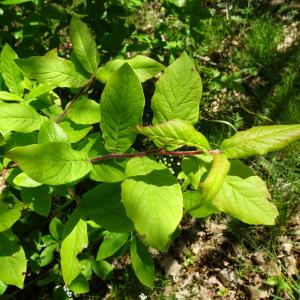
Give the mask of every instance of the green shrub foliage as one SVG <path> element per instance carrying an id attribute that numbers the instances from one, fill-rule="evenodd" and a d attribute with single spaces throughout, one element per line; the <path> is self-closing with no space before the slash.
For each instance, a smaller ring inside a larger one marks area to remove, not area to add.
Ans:
<path id="1" fill-rule="evenodd" d="M 211 149 L 209 142 L 194 126 L 199 120 L 199 105 L 202 93 L 202 83 L 193 61 L 185 52 L 170 65 L 166 67 L 152 59 L 140 55 L 128 60 L 115 60 L 99 66 L 100 60 L 95 40 L 88 27 L 79 18 L 73 17 L 70 26 L 70 36 L 73 46 L 72 60 L 68 60 L 57 56 L 56 51 L 51 51 L 42 56 L 34 56 L 20 59 L 9 45 L 4 46 L 1 55 L 1 70 L 5 88 L 0 93 L 1 186 L 0 215 L 0 273 L 1 293 L 5 292 L 7 285 L 23 288 L 26 270 L 39 274 L 47 267 L 47 274 L 39 284 L 46 284 L 62 278 L 67 287 L 77 294 L 89 292 L 89 282 L 94 275 L 105 281 L 112 276 L 111 258 L 117 255 L 130 254 L 133 269 L 137 277 L 146 287 L 153 288 L 154 266 L 148 247 L 166 252 L 184 214 L 189 214 L 195 218 L 202 218 L 214 213 L 224 212 L 248 224 L 274 225 L 278 212 L 271 200 L 266 184 L 239 160 L 254 155 L 264 155 L 271 151 L 279 150 L 300 138 L 300 125 L 279 125 L 255 127 L 238 133 L 222 142 L 219 148 Z M 28 243 L 19 228 L 38 215 L 43 220 L 49 221 L 49 232 L 36 240 L 36 251 L 26 249 Z M 142 124 L 145 106 L 145 98 L 141 83 L 160 74 L 151 103 L 153 115 L 153 125 Z M 175 174 L 157 159 L 164 155 L 181 157 L 181 170 Z M 90 88 L 92 84 L 105 85 L 99 100 L 90 99 Z M 56 88 L 69 88 L 73 98 L 64 106 Z M 138 134 L 150 141 L 142 146 L 136 141 Z"/>

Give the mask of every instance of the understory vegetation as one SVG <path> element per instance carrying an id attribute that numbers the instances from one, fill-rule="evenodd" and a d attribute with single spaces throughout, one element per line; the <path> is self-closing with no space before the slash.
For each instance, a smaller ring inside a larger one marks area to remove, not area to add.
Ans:
<path id="1" fill-rule="evenodd" d="M 41 0 L 0 0 L 0 299 L 299 299 L 300 295 L 300 150 L 300 6 L 298 1 L 110 0 L 104 1 L 82 0 L 49 1 Z"/>

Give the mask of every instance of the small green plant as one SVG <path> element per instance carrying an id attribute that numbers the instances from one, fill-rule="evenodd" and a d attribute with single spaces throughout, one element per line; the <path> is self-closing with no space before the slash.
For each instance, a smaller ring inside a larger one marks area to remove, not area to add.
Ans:
<path id="1" fill-rule="evenodd" d="M 248 224 L 273 225 L 278 214 L 275 205 L 269 201 L 270 195 L 265 183 L 239 160 L 254 155 L 261 155 L 281 149 L 300 138 L 300 125 L 279 125 L 255 127 L 242 131 L 223 141 L 218 149 L 211 149 L 208 139 L 193 126 L 199 121 L 199 105 L 202 93 L 202 82 L 193 62 L 185 52 L 167 68 L 146 56 L 138 56 L 127 60 L 117 59 L 99 67 L 100 60 L 95 41 L 87 26 L 74 16 L 70 25 L 70 36 L 73 46 L 72 60 L 60 58 L 54 50 L 45 55 L 19 59 L 11 47 L 6 44 L 1 53 L 1 71 L 6 87 L 0 94 L 1 166 L 2 170 L 0 212 L 0 293 L 4 293 L 9 284 L 22 289 L 27 272 L 38 275 L 38 285 L 45 285 L 55 282 L 66 285 L 67 289 L 77 294 L 88 293 L 90 281 L 95 275 L 105 281 L 113 275 L 112 257 L 129 255 L 133 269 L 140 282 L 149 288 L 153 288 L 154 266 L 148 247 L 167 252 L 184 213 L 196 218 L 202 218 L 214 213 L 225 212 Z M 153 115 L 152 125 L 142 125 L 145 106 L 145 99 L 141 83 L 164 71 L 157 83 L 150 105 Z M 162 156 L 181 157 L 181 170 L 173 175 L 166 166 L 157 160 Z M 90 96 L 97 81 L 105 85 L 99 101 L 92 100 Z M 37 229 L 35 215 L 40 215 L 41 229 L 29 236 L 24 236 L 26 227 Z M 61 97 L 66 87 L 75 95 L 69 102 Z M 136 139 L 137 135 L 143 135 L 150 140 L 147 147 Z"/>

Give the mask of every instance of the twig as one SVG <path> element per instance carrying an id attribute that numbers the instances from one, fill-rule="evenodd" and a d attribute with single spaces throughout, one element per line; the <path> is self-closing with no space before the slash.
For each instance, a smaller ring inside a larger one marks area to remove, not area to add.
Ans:
<path id="1" fill-rule="evenodd" d="M 57 124 L 61 122 L 64 117 L 77 100 L 81 95 L 91 84 L 95 79 L 95 77 L 93 74 L 92 76 L 80 89 L 75 95 L 71 101 L 70 100 L 69 104 L 61 114 L 57 117 L 56 122 Z"/>
<path id="2" fill-rule="evenodd" d="M 202 150 L 180 151 L 167 151 L 162 148 L 157 148 L 159 149 L 155 149 L 136 153 L 122 153 L 124 154 L 113 153 L 89 159 L 89 162 L 94 163 L 101 161 L 113 159 L 122 159 L 127 158 L 142 157 L 152 155 L 160 155 L 181 156 L 189 156 L 202 154 L 207 153 L 212 155 L 221 153 L 221 151 L 219 150 Z"/>
<path id="3" fill-rule="evenodd" d="M 6 176 L 9 170 L 8 168 L 4 168 L 2 171 L 1 176 L 2 176 L 1 178 L 0 189 L 0 193 L 4 192 L 3 191 L 6 187 Z"/>

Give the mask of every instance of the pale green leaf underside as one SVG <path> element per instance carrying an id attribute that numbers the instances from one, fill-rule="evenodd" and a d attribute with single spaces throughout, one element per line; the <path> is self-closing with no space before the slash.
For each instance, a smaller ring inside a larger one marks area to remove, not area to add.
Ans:
<path id="1" fill-rule="evenodd" d="M 226 176 L 223 186 L 218 194 L 213 201 L 213 203 L 218 209 L 235 217 L 248 224 L 254 224 L 275 225 L 275 219 L 278 215 L 278 212 L 274 204 L 268 201 L 270 195 L 266 185 L 263 180 L 256 176 L 252 176 L 245 179 L 235 176 Z"/>
<path id="2" fill-rule="evenodd" d="M 173 120 L 169 121 L 163 123 L 152 126 L 139 126 L 135 127 L 135 131 L 144 135 L 154 142 L 156 146 L 160 147 L 164 147 L 169 150 L 174 150 L 183 146 L 194 147 L 201 149 L 208 149 L 209 145 L 207 140 L 204 135 L 203 135 L 195 129 L 193 125 L 192 125 L 186 121 L 178 119 Z"/>
<path id="3" fill-rule="evenodd" d="M 300 139 L 300 124 L 295 124 L 293 125 L 278 125 L 264 126 L 254 127 L 248 130 L 244 131 L 238 132 L 232 137 L 227 139 L 222 142 L 221 147 L 228 157 L 229 158 L 243 158 L 248 157 L 254 155 L 264 155 L 272 151 L 276 151 L 281 149 L 285 147 L 289 144 L 295 141 Z"/>
<path id="4" fill-rule="evenodd" d="M 154 264 L 151 256 L 147 248 L 137 237 L 133 237 L 130 246 L 130 256 L 132 264 L 132 266 L 137 277 L 141 283 L 150 288 L 153 288 L 154 272 Z"/>
<path id="5" fill-rule="evenodd" d="M 15 94 L 16 95 L 23 96 L 24 90 L 24 82 L 23 84 L 24 77 L 21 71 L 17 65 L 16 64 L 14 60 L 18 58 L 18 57 L 14 50 L 7 44 L 3 47 L 1 54 L 1 72 L 6 85 L 11 93 Z"/>
<path id="6" fill-rule="evenodd" d="M 6 156 L 13 160 L 29 177 L 38 182 L 51 185 L 59 185 L 75 181 L 83 177 L 90 172 L 92 165 L 88 160 L 87 154 L 73 150 L 69 144 L 62 142 L 51 142 L 53 143 L 38 144 L 34 144 L 26 146 L 17 147 L 7 153 Z"/>
<path id="7" fill-rule="evenodd" d="M 180 119 L 188 121 L 190 123 L 194 124 L 198 121 L 199 115 L 199 106 L 202 95 L 202 83 L 199 75 L 196 70 L 194 63 L 185 52 L 176 60 L 176 61 L 166 68 L 162 77 L 161 77 L 156 85 L 155 92 L 151 102 L 151 106 L 154 113 L 153 123 L 155 124 L 174 119 Z"/>
<path id="8" fill-rule="evenodd" d="M 34 79 L 49 86 L 60 87 L 65 87 L 74 88 L 83 86 L 86 83 L 87 79 L 77 72 L 74 65 L 71 61 L 59 57 L 45 56 L 33 56 L 28 58 L 15 60 L 18 65 L 30 79 Z"/>
<path id="9" fill-rule="evenodd" d="M 92 73 L 96 73 L 99 62 L 99 55 L 97 51 L 97 48 L 94 37 L 92 36 L 91 32 L 86 24 L 76 17 L 73 16 L 70 25 L 70 36 L 73 47 L 73 50 L 79 62 L 80 62 L 87 72 Z"/>
<path id="10" fill-rule="evenodd" d="M 145 101 L 143 91 L 140 82 L 133 71 L 128 64 L 124 64 L 111 78 L 107 83 L 102 94 L 101 99 L 100 111 L 101 113 L 101 122 L 100 124 L 106 149 L 111 152 L 120 153 L 126 152 L 135 141 L 136 133 L 131 130 L 131 127 L 141 124 L 144 105 Z"/>
<path id="11" fill-rule="evenodd" d="M 75 223 L 72 229 L 62 242 L 61 247 L 60 253 L 61 259 L 61 265 L 63 278 L 66 284 L 70 285 L 73 280 L 77 277 L 83 268 L 78 259 L 77 256 L 82 250 L 88 246 L 88 241 L 87 226 L 85 221 L 80 218 L 76 221 L 70 220 L 69 222 Z"/>
<path id="12" fill-rule="evenodd" d="M 21 132 L 26 133 L 34 131 L 39 129 L 41 125 L 45 118 L 41 116 L 36 112 L 34 108 L 24 104 L 19 104 L 11 103 L 13 104 L 4 103 L 0 103 L 0 130 L 7 130 Z"/>
<path id="13" fill-rule="evenodd" d="M 126 63 L 128 63 L 135 73 L 140 81 L 143 82 L 153 77 L 165 68 L 163 65 L 150 58 L 141 55 L 137 55 L 137 56 L 131 59 L 123 60 L 125 59 L 117 59 L 109 62 L 104 66 L 99 68 L 96 74 L 96 78 L 101 82 L 106 83 L 117 70 Z"/>
<path id="14" fill-rule="evenodd" d="M 142 158 L 134 158 L 128 161 L 126 168 L 126 178 L 122 184 L 122 198 L 128 217 L 133 221 L 136 231 L 142 236 L 145 241 L 155 248 L 162 251 L 166 250 L 172 234 L 178 225 L 182 217 L 183 207 L 183 200 L 180 186 L 176 180 L 165 166 L 154 161 L 147 157 Z"/>
<path id="15" fill-rule="evenodd" d="M 225 178 L 230 168 L 230 164 L 225 154 L 216 154 L 213 156 L 213 160 L 212 165 L 206 178 L 203 183 L 200 184 L 201 190 L 203 195 L 204 203 L 205 201 L 209 202 L 217 195 L 221 188 L 223 184 Z"/>
<path id="16" fill-rule="evenodd" d="M 14 285 L 22 289 L 24 285 L 25 274 L 26 270 L 26 259 L 25 254 L 23 249 L 19 243 L 18 238 L 9 230 L 0 233 L 0 266 L 1 270 L 0 275 L 0 280 L 7 284 Z"/>

